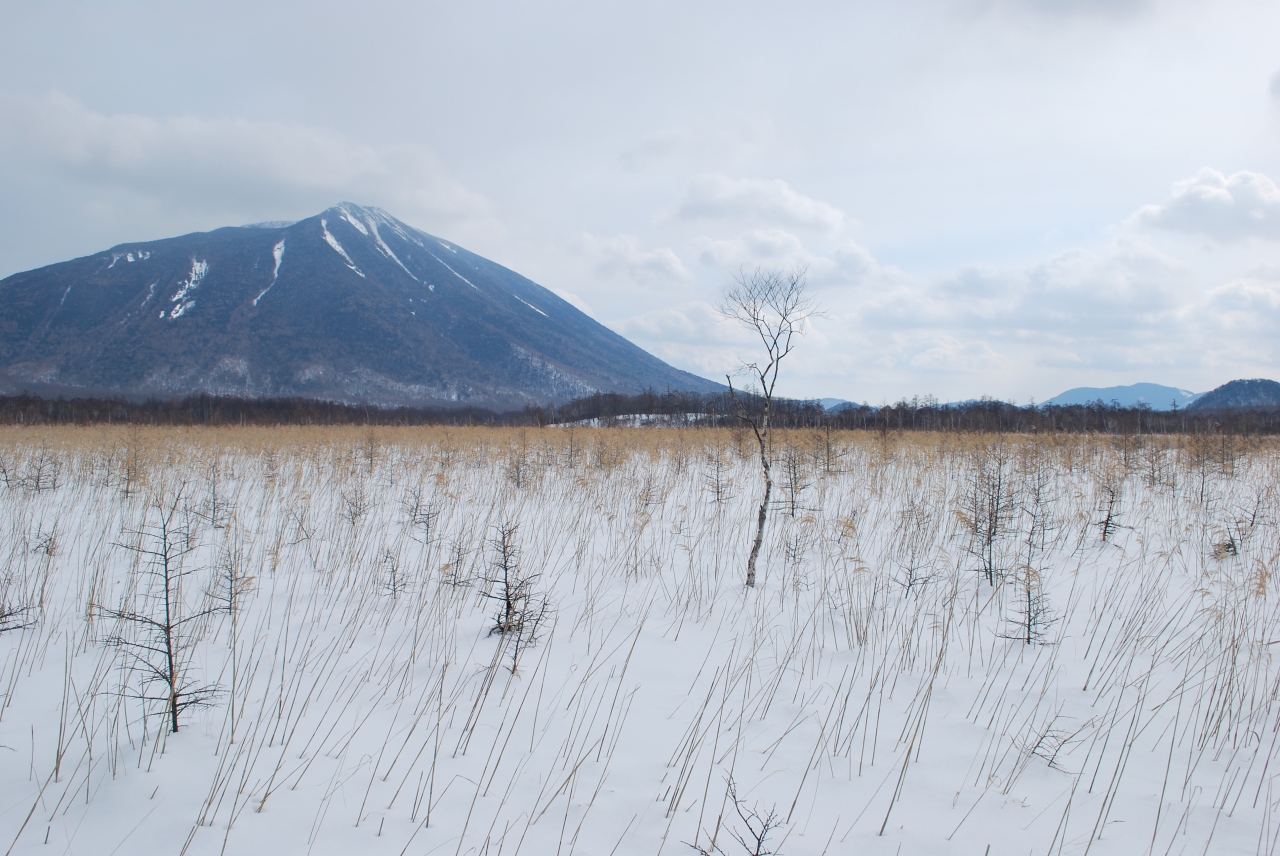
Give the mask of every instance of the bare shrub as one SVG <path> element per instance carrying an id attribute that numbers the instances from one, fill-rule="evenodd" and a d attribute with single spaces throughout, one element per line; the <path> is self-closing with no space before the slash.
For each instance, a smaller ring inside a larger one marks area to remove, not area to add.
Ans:
<path id="1" fill-rule="evenodd" d="M 1097 508 L 1098 518 L 1095 524 L 1100 528 L 1102 542 L 1107 542 L 1119 526 L 1123 488 L 1123 472 L 1114 467 L 1109 467 L 1104 473 L 1097 486 Z"/>
<path id="2" fill-rule="evenodd" d="M 490 542 L 494 557 L 485 576 L 481 596 L 496 603 L 498 608 L 489 635 L 499 634 L 510 641 L 513 674 L 517 669 L 521 652 L 537 642 L 542 624 L 548 616 L 550 607 L 545 596 L 534 589 L 542 574 L 522 568 L 521 552 L 517 542 L 518 524 L 507 522 L 496 527 L 496 535 Z"/>
<path id="3" fill-rule="evenodd" d="M 1032 455 L 1023 458 L 1021 477 L 1021 520 L 1024 527 L 1019 559 L 1009 580 L 1016 590 L 1013 608 L 1014 616 L 1005 635 L 1029 644 L 1043 641 L 1045 632 L 1056 620 L 1051 613 L 1045 589 L 1043 557 L 1047 554 L 1049 537 L 1056 527 L 1050 516 L 1050 510 L 1056 500 L 1053 488 L 1055 476 L 1041 457 Z"/>
<path id="4" fill-rule="evenodd" d="M 30 608 L 0 602 L 0 632 L 5 632 L 23 629 L 30 626 L 29 616 Z"/>
<path id="5" fill-rule="evenodd" d="M 782 826 L 784 821 L 773 805 L 764 811 L 757 803 L 748 808 L 745 800 L 738 796 L 735 782 L 730 775 L 727 785 L 728 798 L 732 801 L 739 825 L 728 827 L 729 834 L 738 846 L 732 853 L 748 856 L 773 856 L 778 852 L 767 848 L 767 840 L 771 833 Z M 695 843 L 687 845 L 703 856 L 730 856 L 729 852 L 717 843 L 718 836 L 713 835 L 706 848 Z"/>
<path id="6" fill-rule="evenodd" d="M 899 514 L 899 518 L 892 537 L 894 548 L 892 560 L 897 569 L 892 581 L 902 587 L 904 594 L 911 594 L 916 588 L 930 584 L 938 575 L 933 547 L 941 524 L 941 516 L 925 496 L 910 496 Z"/>
<path id="7" fill-rule="evenodd" d="M 725 450 L 717 444 L 705 452 L 706 471 L 703 479 L 707 490 L 710 494 L 713 503 L 718 507 L 728 502 L 733 497 L 732 488 L 733 482 L 729 474 L 729 463 L 726 459 Z"/>
<path id="8" fill-rule="evenodd" d="M 340 497 L 342 504 L 342 517 L 354 526 L 367 514 L 372 507 L 373 503 L 364 485 L 359 479 L 349 490 L 340 491 Z"/>
<path id="9" fill-rule="evenodd" d="M 980 571 L 993 588 L 1001 571 L 998 544 L 1011 525 L 1015 508 L 1010 475 L 1010 456 L 1006 447 L 1000 442 L 980 450 L 975 457 L 968 484 L 959 515 L 968 532 L 968 552 L 980 561 Z"/>
<path id="10" fill-rule="evenodd" d="M 137 697 L 145 702 L 159 702 L 168 715 L 171 732 L 178 732 L 180 714 L 188 708 L 206 705 L 217 695 L 217 686 L 196 682 L 190 675 L 191 641 L 186 628 L 217 611 L 211 606 L 188 610 L 182 591 L 182 582 L 198 569 L 185 567 L 184 560 L 195 548 L 191 527 L 178 517 L 183 493 L 180 489 L 171 502 L 155 497 L 147 512 L 154 512 L 156 521 L 129 533 L 130 539 L 117 545 L 140 557 L 144 564 L 142 592 L 131 586 L 132 592 L 117 609 L 98 605 L 96 612 L 117 622 L 116 630 L 106 639 L 107 644 L 120 649 L 128 658 L 130 667 L 125 674 L 141 671 L 142 688 Z"/>
<path id="11" fill-rule="evenodd" d="M 781 455 L 783 488 L 789 516 L 794 518 L 801 509 L 801 496 L 813 483 L 810 476 L 808 456 L 802 450 L 790 444 L 783 447 Z"/>

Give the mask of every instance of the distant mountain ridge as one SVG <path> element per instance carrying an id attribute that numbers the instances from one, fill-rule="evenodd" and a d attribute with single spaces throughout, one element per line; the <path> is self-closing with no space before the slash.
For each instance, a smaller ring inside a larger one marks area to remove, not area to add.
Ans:
<path id="1" fill-rule="evenodd" d="M 1042 404 L 1064 406 L 1092 404 L 1099 401 L 1110 405 L 1113 401 L 1124 407 L 1148 406 L 1153 410 L 1171 410 L 1175 404 L 1178 408 L 1187 407 L 1198 398 L 1199 394 L 1183 389 L 1151 383 L 1139 383 L 1130 385 L 1099 388 L 1081 387 L 1070 389 L 1047 400 Z"/>
<path id="2" fill-rule="evenodd" d="M 1238 379 L 1226 383 L 1199 397 L 1189 408 L 1199 410 L 1213 410 L 1247 408 L 1260 408 L 1271 409 L 1280 407 L 1280 383 L 1269 379 Z"/>
<path id="3" fill-rule="evenodd" d="M 563 401 L 598 391 L 636 393 L 646 389 L 715 392 L 723 386 L 670 366 L 579 311 L 547 289 L 502 266 L 399 221 L 380 209 L 344 203 L 294 223 L 270 222 L 118 246 L 100 253 L 0 279 L 0 390 L 171 397 L 203 392 L 250 397 L 294 396 L 390 406 L 456 404 L 502 408 Z"/>

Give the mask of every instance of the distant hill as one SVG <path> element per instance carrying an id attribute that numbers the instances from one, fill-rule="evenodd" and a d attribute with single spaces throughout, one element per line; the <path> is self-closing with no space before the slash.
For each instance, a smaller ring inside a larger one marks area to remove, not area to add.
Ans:
<path id="1" fill-rule="evenodd" d="M 1216 410 L 1238 408 L 1280 408 L 1280 383 L 1269 379 L 1238 379 L 1226 383 L 1199 397 L 1189 408 L 1199 410 Z"/>
<path id="2" fill-rule="evenodd" d="M 1064 406 L 1089 404 L 1100 401 L 1106 404 L 1117 403 L 1122 407 L 1136 407 L 1145 405 L 1154 410 L 1171 410 L 1175 403 L 1178 408 L 1185 408 L 1198 398 L 1198 394 L 1187 390 L 1151 383 L 1138 383 L 1130 385 L 1099 388 L 1087 387 L 1073 388 L 1047 400 L 1042 404 Z"/>
<path id="3" fill-rule="evenodd" d="M 0 279 L 0 392 L 170 398 L 202 393 L 258 398 L 291 396 L 387 406 L 465 406 L 504 409 L 569 400 L 596 392 L 638 393 L 647 389 L 718 392 L 719 384 L 673 368 L 582 313 L 549 290 L 504 267 L 400 221 L 380 209 L 344 203 L 296 223 L 265 223 L 118 246 L 97 254 Z"/>

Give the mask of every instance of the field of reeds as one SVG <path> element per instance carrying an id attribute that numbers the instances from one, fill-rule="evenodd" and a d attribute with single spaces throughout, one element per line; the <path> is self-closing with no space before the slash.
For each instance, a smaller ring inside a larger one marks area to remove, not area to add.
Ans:
<path id="1" fill-rule="evenodd" d="M 661 429 L 201 429 L 95 428 L 0 429 L 0 853 L 469 854 L 1085 854 L 1280 853 L 1280 442 L 1215 435 L 1157 438 L 796 431 L 775 436 L 775 492 L 754 590 L 742 585 L 762 483 L 753 439 L 729 431 Z"/>

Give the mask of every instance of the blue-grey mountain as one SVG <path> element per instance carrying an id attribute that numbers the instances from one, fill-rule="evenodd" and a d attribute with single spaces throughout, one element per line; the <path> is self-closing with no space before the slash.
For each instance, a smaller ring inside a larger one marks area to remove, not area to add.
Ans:
<path id="1" fill-rule="evenodd" d="M 1047 400 L 1043 404 L 1065 406 L 1090 404 L 1100 401 L 1108 405 L 1114 402 L 1123 407 L 1147 406 L 1153 410 L 1167 410 L 1186 407 L 1199 396 L 1188 390 L 1151 383 L 1138 383 L 1130 385 L 1100 388 L 1086 387 L 1073 388 Z"/>
<path id="2" fill-rule="evenodd" d="M 469 405 L 502 408 L 570 399 L 598 391 L 634 393 L 651 388 L 711 392 L 721 385 L 671 367 L 600 324 L 548 290 L 510 270 L 449 242 L 413 228 L 380 210 L 344 203 L 303 221 L 228 228 L 130 245 L 0 279 L 0 386 L 31 391 L 165 397 L 203 392 L 254 397 L 298 396 L 386 405 Z"/>

